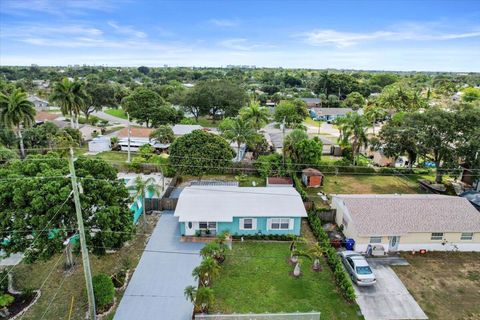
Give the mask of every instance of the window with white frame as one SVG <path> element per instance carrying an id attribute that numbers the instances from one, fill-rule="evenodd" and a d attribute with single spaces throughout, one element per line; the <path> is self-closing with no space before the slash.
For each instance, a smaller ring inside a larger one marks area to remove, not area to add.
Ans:
<path id="1" fill-rule="evenodd" d="M 289 230 L 290 228 L 290 219 L 288 218 L 272 218 L 270 221 L 270 229 L 275 230 Z"/>
<path id="2" fill-rule="evenodd" d="M 217 225 L 216 226 L 216 222 L 199 222 L 199 229 L 202 230 L 207 230 L 205 229 L 213 230 L 211 229 L 215 230 Z"/>
<path id="3" fill-rule="evenodd" d="M 256 229 L 256 219 L 254 218 L 243 218 L 241 219 L 240 220 L 240 230 L 252 230 Z"/>
<path id="4" fill-rule="evenodd" d="M 464 240 L 473 240 L 473 232 L 463 232 L 465 233 L 461 233 L 461 238 L 459 239 Z"/>
<path id="5" fill-rule="evenodd" d="M 371 237 L 370 238 L 370 243 L 381 243 L 382 241 L 382 237 L 380 236 L 373 236 Z"/>
<path id="6" fill-rule="evenodd" d="M 431 236 L 431 240 L 443 240 L 444 233 L 432 233 Z"/>

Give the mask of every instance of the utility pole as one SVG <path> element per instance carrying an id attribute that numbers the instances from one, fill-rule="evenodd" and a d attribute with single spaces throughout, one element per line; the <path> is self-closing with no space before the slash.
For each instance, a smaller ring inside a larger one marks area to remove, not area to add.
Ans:
<path id="1" fill-rule="evenodd" d="M 131 161 L 131 153 L 130 146 L 131 136 L 130 119 L 129 113 L 127 112 L 128 130 L 128 152 L 127 163 L 130 163 Z"/>
<path id="2" fill-rule="evenodd" d="M 96 311 L 94 295 L 93 287 L 90 264 L 89 260 L 88 251 L 86 243 L 85 233 L 81 208 L 79 196 L 79 192 L 77 180 L 75 170 L 73 157 L 74 157 L 73 149 L 71 147 L 70 149 L 69 166 L 72 185 L 74 196 L 75 207 L 76 211 L 78 228 L 80 239 L 81 248 L 83 265 L 87 291 L 89 307 L 90 320 L 96 320 Z"/>

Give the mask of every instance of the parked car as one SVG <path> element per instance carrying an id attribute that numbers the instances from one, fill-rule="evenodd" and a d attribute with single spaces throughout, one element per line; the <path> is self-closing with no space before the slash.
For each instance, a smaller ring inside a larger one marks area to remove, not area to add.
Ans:
<path id="1" fill-rule="evenodd" d="M 359 286 L 370 286 L 375 284 L 376 280 L 375 276 L 364 256 L 358 253 L 351 251 L 343 251 L 339 253 L 339 254 L 345 267 L 351 278 L 353 282 Z"/>

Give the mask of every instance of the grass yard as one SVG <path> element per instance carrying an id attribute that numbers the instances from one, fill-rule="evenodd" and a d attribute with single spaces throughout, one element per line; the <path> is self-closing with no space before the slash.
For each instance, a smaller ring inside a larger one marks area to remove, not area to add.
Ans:
<path id="1" fill-rule="evenodd" d="M 118 163 L 121 162 L 125 163 L 128 157 L 128 153 L 127 152 L 115 151 L 106 151 L 97 154 L 92 157 L 95 157 L 100 158 L 107 161 L 110 161 Z M 131 152 L 132 159 L 135 155 L 137 154 L 135 152 Z"/>
<path id="2" fill-rule="evenodd" d="M 425 255 L 418 255 L 404 254 L 404 256 L 409 262 L 411 266 L 394 266 L 395 271 L 410 292 L 430 319 L 463 319 L 467 320 L 480 319 L 480 253 L 454 253 L 432 252 Z"/>
<path id="3" fill-rule="evenodd" d="M 123 119 L 127 119 L 127 116 L 124 110 L 122 109 L 115 109 L 111 108 L 113 109 L 108 109 L 104 110 L 104 112 L 112 116 L 114 116 Z"/>
<path id="4" fill-rule="evenodd" d="M 303 275 L 297 280 L 288 274 L 293 271 L 293 267 L 286 261 L 289 256 L 289 242 L 251 242 L 247 241 L 234 243 L 233 250 L 222 266 L 219 278 L 212 283 L 216 302 L 210 312 L 215 313 L 235 313 L 296 312 L 320 311 L 322 319 L 362 319 L 357 314 L 358 307 L 354 304 L 348 304 L 337 290 L 331 271 L 323 260 L 323 269 L 320 273 L 311 272 L 310 267 L 311 263 L 306 261 L 302 269 Z"/>
<path id="5" fill-rule="evenodd" d="M 306 117 L 304 121 L 304 123 L 312 126 L 319 127 L 321 125 L 322 121 L 318 121 L 314 120 L 310 117 Z"/>
<path id="6" fill-rule="evenodd" d="M 53 270 L 52 274 L 45 283 L 41 296 L 37 302 L 22 318 L 22 320 L 32 320 L 41 319 L 43 314 L 46 312 L 44 319 L 67 319 L 69 314 L 70 305 L 73 297 L 74 301 L 72 320 L 78 320 L 85 319 L 85 315 L 88 305 L 85 292 L 85 280 L 84 276 L 81 256 L 75 256 L 76 265 L 72 274 L 65 276 L 63 265 L 65 258 L 64 256 L 56 255 L 49 260 L 44 262 L 36 262 L 32 264 L 21 264 L 14 268 L 15 287 L 18 289 L 24 289 L 31 288 L 36 289 L 40 288 L 50 271 Z M 146 243 L 147 239 L 144 235 L 137 235 L 130 241 L 130 245 L 121 249 L 118 252 L 98 257 L 91 254 L 90 259 L 92 270 L 92 275 L 103 273 L 110 275 L 120 270 L 125 263 L 129 264 L 131 269 L 136 267 Z M 159 218 L 155 216 L 148 216 L 148 230 L 138 229 L 138 233 L 148 233 L 152 231 Z M 124 292 L 116 292 L 117 300 L 121 298 Z"/>
<path id="7" fill-rule="evenodd" d="M 339 175 L 337 176 L 329 175 L 325 177 L 324 185 L 319 189 L 328 194 L 360 194 L 377 193 L 381 194 L 394 193 L 420 193 L 420 189 L 418 183 L 415 181 L 395 176 L 387 175 L 383 176 L 374 174 L 370 175 L 362 175 Z M 311 192 L 310 188 L 307 192 Z"/>

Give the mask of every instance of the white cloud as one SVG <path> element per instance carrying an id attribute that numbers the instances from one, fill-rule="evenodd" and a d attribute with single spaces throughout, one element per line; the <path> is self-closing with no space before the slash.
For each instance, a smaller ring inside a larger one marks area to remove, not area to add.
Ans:
<path id="1" fill-rule="evenodd" d="M 453 32 L 444 32 L 430 29 L 424 26 L 412 24 L 408 24 L 398 28 L 390 30 L 381 30 L 369 32 L 346 32 L 329 29 L 318 29 L 300 34 L 295 36 L 302 38 L 308 44 L 315 46 L 330 44 L 340 48 L 347 47 L 362 43 L 382 40 L 383 41 L 437 41 L 450 40 L 480 37 L 480 29 L 478 28 L 464 32 L 457 33 Z"/>
<path id="2" fill-rule="evenodd" d="M 239 25 L 240 23 L 240 21 L 236 19 L 212 19 L 208 21 L 209 23 L 219 27 L 235 27 Z"/>
<path id="3" fill-rule="evenodd" d="M 10 14 L 23 16 L 32 12 L 39 12 L 47 14 L 64 16 L 63 15 L 67 14 L 81 15 L 89 11 L 111 11 L 121 2 L 125 2 L 125 0 L 64 0 L 60 1 L 56 0 L 2 0 L 2 11 Z"/>
<path id="4" fill-rule="evenodd" d="M 124 35 L 131 36 L 138 38 L 146 38 L 147 34 L 141 31 L 135 29 L 131 26 L 122 26 L 117 23 L 113 21 L 109 21 L 108 24 L 110 26 L 117 32 Z"/>

